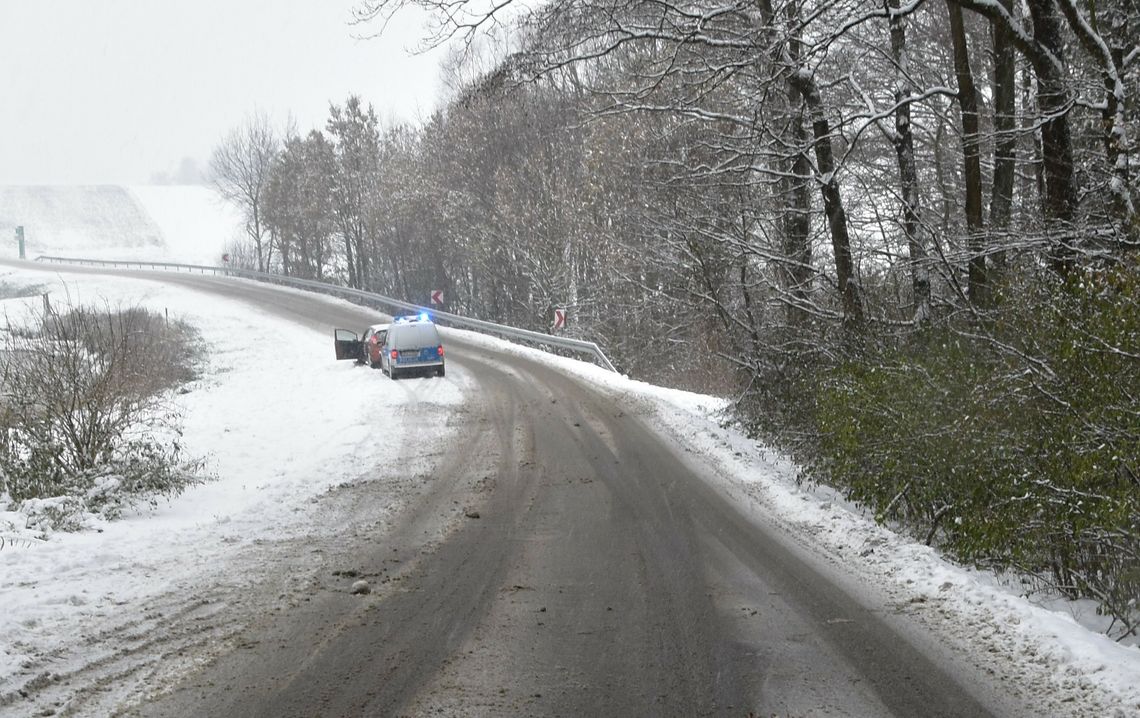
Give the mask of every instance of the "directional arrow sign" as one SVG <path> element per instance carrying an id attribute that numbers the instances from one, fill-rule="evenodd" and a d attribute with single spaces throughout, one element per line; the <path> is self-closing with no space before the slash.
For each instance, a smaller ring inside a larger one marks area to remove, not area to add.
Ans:
<path id="1" fill-rule="evenodd" d="M 565 327 L 566 319 L 566 309 L 554 309 L 554 320 L 553 329 L 558 330 Z"/>
<path id="2" fill-rule="evenodd" d="M 443 290 L 432 290 L 430 296 L 430 300 L 433 305 L 443 305 Z"/>

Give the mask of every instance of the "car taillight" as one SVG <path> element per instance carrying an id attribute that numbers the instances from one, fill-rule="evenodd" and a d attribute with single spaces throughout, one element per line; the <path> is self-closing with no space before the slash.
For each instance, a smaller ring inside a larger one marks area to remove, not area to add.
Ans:
<path id="1" fill-rule="evenodd" d="M 399 354 L 398 350 L 392 350 L 390 354 L 392 360 L 394 361 L 398 359 Z"/>
<path id="2" fill-rule="evenodd" d="M 444 349 L 442 345 L 437 346 L 437 352 L 438 356 L 442 358 L 444 355 Z"/>

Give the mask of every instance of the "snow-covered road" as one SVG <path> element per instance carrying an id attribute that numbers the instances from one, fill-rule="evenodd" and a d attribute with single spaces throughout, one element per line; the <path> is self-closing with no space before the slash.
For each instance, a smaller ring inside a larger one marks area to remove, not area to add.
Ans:
<path id="1" fill-rule="evenodd" d="M 53 268 L 0 266 L 0 283 L 83 301 L 141 304 L 186 320 L 197 327 L 209 349 L 200 379 L 173 400 L 185 417 L 185 445 L 192 454 L 207 456 L 215 479 L 154 510 L 143 509 L 113 523 L 93 522 L 87 531 L 43 537 L 24 529 L 15 506 L 1 507 L 0 603 L 0 714 L 23 715 L 67 710 L 74 700 L 80 714 L 100 715 L 170 681 L 221 649 L 260 614 L 306 600 L 305 576 L 322 560 L 322 542 L 351 531 L 383 531 L 384 523 L 417 495 L 406 471 L 381 487 L 389 500 L 366 508 L 337 505 L 337 489 L 394 458 L 408 427 L 404 410 L 410 397 L 377 372 L 331 360 L 331 335 L 211 295 L 143 280 L 60 273 Z M 597 367 L 457 331 L 467 341 L 533 357 L 654 416 L 661 431 L 716 474 L 719 488 L 762 521 L 785 529 L 791 544 L 838 568 L 860 592 L 929 632 L 930 640 L 970 654 L 1012 691 L 1035 694 L 1053 715 L 1140 716 L 1140 649 L 1115 643 L 1083 626 L 1098 626 L 1091 606 L 1056 601 L 1044 608 L 1016 595 L 1016 583 L 949 565 L 928 549 L 879 526 L 830 492 L 797 485 L 794 465 L 721 424 L 723 400 L 663 389 L 615 376 Z M 469 376 L 453 369 L 445 380 L 416 382 L 415 402 L 441 419 L 416 425 L 416 438 L 427 447 L 445 442 L 451 429 L 443 418 L 475 391 Z M 0 301 L 10 318 L 37 311 L 40 299 L 36 296 Z M 288 347 L 289 361 L 279 361 L 280 347 Z"/>

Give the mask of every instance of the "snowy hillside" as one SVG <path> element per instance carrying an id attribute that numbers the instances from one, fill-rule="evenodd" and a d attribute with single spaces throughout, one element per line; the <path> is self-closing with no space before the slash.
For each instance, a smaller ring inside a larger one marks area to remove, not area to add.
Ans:
<path id="1" fill-rule="evenodd" d="M 0 237 L 4 237 L 4 256 L 16 257 L 14 227 L 24 226 L 27 258 L 31 259 L 41 255 L 75 256 L 108 259 L 161 259 L 198 264 L 216 264 L 228 243 L 240 229 L 240 218 L 233 208 L 223 203 L 211 189 L 198 186 L 150 186 L 130 187 L 100 185 L 92 186 L 0 186 Z"/>

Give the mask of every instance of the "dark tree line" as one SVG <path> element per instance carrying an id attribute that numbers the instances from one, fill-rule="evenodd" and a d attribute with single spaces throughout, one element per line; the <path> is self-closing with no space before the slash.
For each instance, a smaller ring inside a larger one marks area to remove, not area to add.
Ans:
<path id="1" fill-rule="evenodd" d="M 533 329 L 548 329 L 556 306 L 570 309 L 571 332 L 595 339 L 633 376 L 739 397 L 738 410 L 756 432 L 791 449 L 819 476 L 965 560 L 1019 569 L 1071 595 L 1095 596 L 1127 632 L 1135 630 L 1140 563 L 1140 243 L 1135 152 L 1140 84 L 1140 6 L 1133 0 L 694 0 L 563 0 L 528 8 L 417 0 L 368 0 L 357 11 L 361 22 L 377 22 L 408 5 L 422 7 L 436 19 L 425 42 L 459 41 L 459 64 L 483 57 L 484 65 L 423 125 L 385 127 L 355 97 L 331 109 L 326 128 L 277 144 L 258 193 L 229 191 L 251 215 L 250 240 L 274 271 L 336 281 L 422 303 L 431 289 L 445 289 L 451 310 Z M 238 132 L 219 148 L 220 158 L 232 153 Z M 258 183 L 229 181 L 219 186 L 246 188 Z"/>

